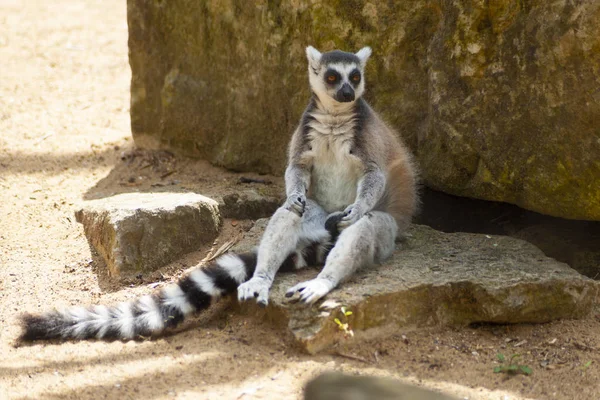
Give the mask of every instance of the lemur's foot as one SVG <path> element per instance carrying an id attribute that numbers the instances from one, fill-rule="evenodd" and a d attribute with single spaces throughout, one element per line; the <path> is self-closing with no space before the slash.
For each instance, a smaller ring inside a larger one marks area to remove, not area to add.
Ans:
<path id="1" fill-rule="evenodd" d="M 336 286 L 326 279 L 317 278 L 312 280 L 300 283 L 291 288 L 287 291 L 285 296 L 292 301 L 301 301 L 308 304 L 313 304 L 331 291 Z"/>
<path id="2" fill-rule="evenodd" d="M 253 277 L 248 281 L 239 285 L 237 290 L 238 296 L 238 301 L 245 301 L 256 298 L 256 300 L 259 306 L 264 307 L 268 306 L 269 290 L 272 283 L 262 278 Z"/>
<path id="3" fill-rule="evenodd" d="M 284 207 L 288 210 L 295 213 L 300 217 L 302 217 L 305 211 L 306 203 L 306 196 L 301 194 L 293 194 L 287 198 L 286 203 L 285 201 Z"/>

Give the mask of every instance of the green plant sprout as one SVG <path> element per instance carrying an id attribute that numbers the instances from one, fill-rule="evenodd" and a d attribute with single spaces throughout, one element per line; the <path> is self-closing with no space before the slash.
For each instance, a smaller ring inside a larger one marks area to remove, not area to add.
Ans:
<path id="1" fill-rule="evenodd" d="M 583 372 L 584 370 L 584 372 L 590 367 L 593 362 L 593 360 L 591 360 L 587 362 L 581 367 L 580 367 Z"/>
<path id="2" fill-rule="evenodd" d="M 339 329 L 344 332 L 344 336 L 345 338 L 352 337 L 354 336 L 354 332 L 352 330 L 349 326 L 348 319 L 347 319 L 350 315 L 354 314 L 350 310 L 346 310 L 346 308 L 342 306 L 341 309 L 340 309 L 343 315 L 343 319 L 347 322 L 341 322 L 340 318 L 335 318 L 334 321 L 338 326 L 338 330 Z"/>
<path id="3" fill-rule="evenodd" d="M 528 375 L 532 375 L 532 370 L 529 366 L 517 364 L 515 360 L 520 357 L 520 354 L 513 354 L 510 358 L 509 363 L 505 364 L 506 359 L 503 353 L 498 353 L 497 356 L 498 360 L 502 363 L 502 365 L 495 367 L 493 371 L 495 373 L 506 373 L 510 375 L 520 374 Z"/>

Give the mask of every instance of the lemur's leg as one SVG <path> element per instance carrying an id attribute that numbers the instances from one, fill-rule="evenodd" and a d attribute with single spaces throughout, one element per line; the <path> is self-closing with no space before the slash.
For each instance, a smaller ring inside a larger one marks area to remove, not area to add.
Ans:
<path id="1" fill-rule="evenodd" d="M 252 278 L 238 287 L 238 300 L 243 301 L 255 298 L 259 305 L 267 306 L 269 291 L 276 273 L 288 256 L 295 252 L 298 258 L 295 264 L 297 268 L 305 266 L 304 251 L 315 242 L 327 242 L 330 236 L 323 226 L 327 216 L 326 212 L 315 202 L 308 199 L 301 212 L 292 207 L 282 206 L 275 213 L 269 222 L 259 246 L 258 253 L 257 266 Z"/>
<path id="2" fill-rule="evenodd" d="M 395 247 L 395 240 L 398 228 L 394 218 L 388 213 L 377 211 L 373 211 L 366 214 L 356 222 L 342 231 L 335 245 L 327 257 L 324 268 L 315 279 L 301 283 L 288 290 L 285 297 L 291 297 L 298 293 L 299 299 L 307 303 L 313 303 L 328 293 L 344 280 L 351 276 L 358 268 L 383 262 L 393 254 Z"/>

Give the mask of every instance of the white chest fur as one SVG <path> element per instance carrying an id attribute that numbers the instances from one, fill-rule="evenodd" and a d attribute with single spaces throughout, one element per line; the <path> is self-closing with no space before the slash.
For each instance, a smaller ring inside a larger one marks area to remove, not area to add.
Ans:
<path id="1" fill-rule="evenodd" d="M 352 115 L 332 116 L 325 114 L 312 114 L 316 119 L 309 124 L 310 128 L 309 134 L 311 149 L 309 153 L 312 163 L 312 171 L 309 195 L 328 212 L 340 211 L 355 201 L 358 183 L 363 174 L 362 161 L 350 153 L 353 145 L 355 122 Z"/>

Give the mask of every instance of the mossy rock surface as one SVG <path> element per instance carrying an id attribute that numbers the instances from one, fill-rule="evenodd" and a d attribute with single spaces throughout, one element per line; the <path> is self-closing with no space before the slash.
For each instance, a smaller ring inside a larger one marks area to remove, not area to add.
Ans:
<path id="1" fill-rule="evenodd" d="M 301 347 L 311 353 L 316 353 L 346 339 L 334 320 L 349 324 L 355 335 L 355 340 L 395 334 L 400 329 L 407 330 L 433 326 L 463 326 L 475 323 L 541 323 L 559 319 L 585 317 L 599 301 L 600 284 L 581 275 L 563 263 L 547 257 L 536 247 L 524 241 L 508 237 L 461 233 L 443 233 L 424 226 L 412 225 L 407 240 L 399 244 L 394 256 L 382 265 L 366 268 L 314 306 L 288 304 L 284 293 L 298 282 L 314 278 L 319 272 L 315 269 L 308 269 L 297 273 L 279 274 L 271 291 L 269 306 L 264 310 L 252 304 L 244 304 L 243 311 L 261 314 L 280 326 L 285 326 Z M 260 220 L 238 246 L 237 251 L 245 251 L 256 245 L 266 225 L 266 220 Z M 345 318 L 340 310 L 343 306 L 353 314 Z"/>
<path id="2" fill-rule="evenodd" d="M 233 169 L 283 174 L 286 146 L 309 96 L 304 48 L 311 44 L 324 51 L 336 48 L 355 51 L 366 44 L 375 49 L 367 70 L 368 99 L 400 133 L 416 155 L 426 185 L 456 195 L 508 202 L 545 214 L 574 219 L 600 220 L 600 53 L 600 3 L 594 0 L 571 2 L 523 1 L 433 1 L 413 0 L 397 2 L 378 0 L 265 2 L 190 0 L 128 0 L 130 62 L 132 67 L 131 114 L 133 136 L 139 147 L 168 148 Z"/>

